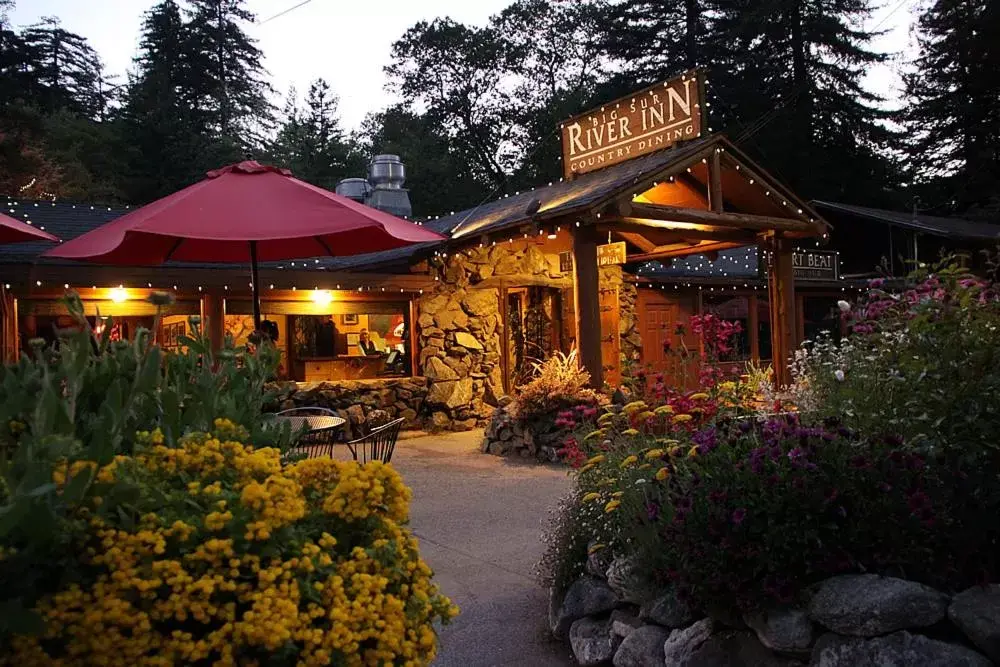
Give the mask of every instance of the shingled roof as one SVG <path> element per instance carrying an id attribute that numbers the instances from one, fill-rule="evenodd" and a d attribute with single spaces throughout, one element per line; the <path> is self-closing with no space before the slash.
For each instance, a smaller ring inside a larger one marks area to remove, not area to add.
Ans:
<path id="1" fill-rule="evenodd" d="M 932 216 L 911 212 L 901 212 L 827 201 L 812 201 L 815 207 L 829 212 L 842 214 L 909 229 L 933 235 L 962 240 L 1000 240 L 1000 225 L 986 222 L 979 222 L 959 218 Z"/>
<path id="2" fill-rule="evenodd" d="M 570 181 L 560 180 L 547 185 L 509 195 L 450 215 L 426 220 L 422 224 L 453 239 L 469 238 L 518 226 L 530 220 L 540 220 L 571 214 L 620 193 L 645 178 L 695 154 L 720 135 L 714 135 L 682 144 L 598 171 L 587 173 Z M 8 197 L 5 210 L 16 219 L 27 220 L 64 240 L 75 238 L 128 212 L 132 207 L 113 207 L 58 201 L 30 201 Z M 413 257 L 440 246 L 443 242 L 432 242 L 381 252 L 354 256 L 309 258 L 293 262 L 275 262 L 261 266 L 289 268 L 302 266 L 326 270 L 363 270 L 390 265 L 404 265 Z M 40 259 L 39 255 L 50 246 L 41 242 L 0 246 L 0 264 L 47 263 L 70 263 L 65 260 Z M 221 268 L 221 265 L 170 263 L 177 266 Z M 529 205 L 537 199 L 540 205 L 534 215 L 528 212 Z"/>

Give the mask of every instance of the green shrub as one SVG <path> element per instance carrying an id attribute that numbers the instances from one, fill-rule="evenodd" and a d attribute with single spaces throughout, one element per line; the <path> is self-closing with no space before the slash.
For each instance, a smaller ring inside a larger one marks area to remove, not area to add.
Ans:
<path id="1" fill-rule="evenodd" d="M 35 355 L 1 371 L 0 406 L 7 454 L 0 459 L 0 665 L 160 664 L 428 664 L 435 655 L 435 623 L 457 612 L 435 588 L 405 524 L 410 492 L 389 466 L 315 459 L 283 466 L 281 453 L 294 439 L 288 428 L 268 427 L 262 411 L 265 379 L 272 373 L 277 354 L 265 344 L 255 354 L 229 347 L 214 357 L 202 335 L 183 341 L 190 353 L 162 355 L 143 330 L 132 343 L 111 343 L 106 336 L 95 342 L 77 298 L 68 302 L 79 327 L 65 333 L 54 350 L 36 346 Z"/>

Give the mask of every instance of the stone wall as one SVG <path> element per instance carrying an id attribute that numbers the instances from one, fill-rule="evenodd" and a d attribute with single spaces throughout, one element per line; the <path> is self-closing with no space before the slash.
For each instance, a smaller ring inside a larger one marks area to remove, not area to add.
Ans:
<path id="1" fill-rule="evenodd" d="M 572 272 L 560 270 L 559 254 L 572 249 L 571 235 L 564 231 L 553 241 L 537 237 L 468 248 L 432 258 L 427 267 L 436 280 L 435 288 L 424 293 L 417 305 L 417 324 L 420 371 L 429 381 L 427 408 L 432 429 L 463 430 L 486 425 L 503 394 L 502 346 L 505 342 L 500 299 L 501 287 L 542 286 L 560 290 L 563 345 L 566 349 L 575 337 L 574 293 Z M 636 321 L 636 288 L 618 266 L 601 268 L 600 281 L 619 288 L 620 312 L 619 331 L 623 361 L 633 360 L 640 354 L 642 341 Z"/>
<path id="2" fill-rule="evenodd" d="M 752 665 L 759 667 L 875 667 L 883 665 L 989 667 L 1000 660 L 1000 585 L 975 587 L 951 596 L 918 583 L 870 574 L 836 576 L 815 586 L 810 599 L 796 605 L 774 606 L 749 614 L 693 609 L 670 588 L 658 590 L 643 583 L 636 567 L 626 559 L 605 560 L 599 551 L 588 557 L 585 574 L 564 592 L 550 595 L 549 625 L 556 638 L 568 642 L 580 666 L 613 663 L 614 667 Z"/>
<path id="3" fill-rule="evenodd" d="M 433 258 L 429 267 L 436 280 L 436 288 L 425 294 L 418 303 L 419 367 L 429 383 L 427 402 L 431 428 L 462 431 L 486 424 L 504 393 L 501 348 L 504 339 L 499 284 L 501 278 L 512 287 L 520 284 L 547 285 L 563 289 L 571 289 L 571 276 L 559 271 L 558 244 L 538 244 L 534 239 L 473 248 Z"/>
<path id="4" fill-rule="evenodd" d="M 324 407 L 334 411 L 347 420 L 344 430 L 345 437 L 351 439 L 362 436 L 367 431 L 368 415 L 375 410 L 381 410 L 387 413 L 391 419 L 405 418 L 404 429 L 419 429 L 428 426 L 430 416 L 427 411 L 428 379 L 421 377 L 305 383 L 287 382 L 278 383 L 274 388 L 278 391 L 277 406 L 271 406 L 278 410 L 292 409 L 298 407 Z"/>

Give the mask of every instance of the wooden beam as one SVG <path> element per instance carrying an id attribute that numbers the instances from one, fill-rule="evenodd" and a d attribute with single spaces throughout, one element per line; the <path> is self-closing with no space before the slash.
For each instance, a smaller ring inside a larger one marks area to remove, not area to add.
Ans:
<path id="1" fill-rule="evenodd" d="M 637 247 L 643 252 L 651 252 L 656 248 L 657 244 L 651 241 L 641 234 L 633 232 L 619 231 L 617 233 L 619 237 Z"/>
<path id="2" fill-rule="evenodd" d="M 789 365 L 795 340 L 795 296 L 793 262 L 793 248 L 790 239 L 776 237 L 770 241 L 767 248 L 772 254 L 768 269 L 769 293 L 772 334 L 772 360 L 775 386 L 779 388 L 788 386 L 791 382 Z"/>
<path id="3" fill-rule="evenodd" d="M 665 245 L 689 239 L 739 242 L 752 245 L 759 242 L 758 234 L 750 231 L 736 230 L 729 228 L 705 229 L 671 229 L 662 227 L 641 218 L 627 218 L 624 222 L 598 225 L 598 233 L 603 235 L 609 232 L 615 232 L 624 237 L 625 232 L 641 236 L 654 246 Z M 651 251 L 643 249 L 644 253 Z"/>
<path id="4" fill-rule="evenodd" d="M 712 153 L 709 162 L 709 196 L 711 209 L 715 212 L 722 213 L 724 209 L 722 189 L 721 162 L 719 150 L 715 149 Z"/>
<path id="5" fill-rule="evenodd" d="M 659 248 L 653 252 L 628 256 L 628 262 L 646 261 L 687 256 L 697 254 L 701 254 L 740 247 L 745 243 L 721 242 L 709 242 L 699 245 L 693 246 L 687 245 L 671 247 L 666 246 Z"/>
<path id="6" fill-rule="evenodd" d="M 741 213 L 730 213 L 647 204 L 631 203 L 631 215 L 626 217 L 632 222 L 631 218 L 639 218 L 669 222 L 680 222 L 756 231 L 772 231 L 793 232 L 814 235 L 821 235 L 825 229 L 821 223 L 810 223 L 806 221 L 768 216 L 763 216 Z"/>
<path id="7" fill-rule="evenodd" d="M 603 386 L 601 343 L 600 294 L 599 274 L 597 262 L 598 233 L 595 227 L 587 225 L 574 229 L 574 241 L 573 248 L 574 258 L 575 302 L 577 317 L 577 342 L 581 363 L 590 374 L 592 387 L 599 389 Z"/>

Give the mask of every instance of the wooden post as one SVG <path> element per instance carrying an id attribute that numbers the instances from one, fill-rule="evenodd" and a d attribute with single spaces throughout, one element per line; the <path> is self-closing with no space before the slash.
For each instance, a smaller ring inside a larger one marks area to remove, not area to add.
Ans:
<path id="1" fill-rule="evenodd" d="M 19 357 L 18 322 L 16 300 L 9 290 L 0 285 L 0 314 L 2 314 L 2 327 L 0 327 L 0 336 L 2 343 L 3 363 L 15 363 Z"/>
<path id="2" fill-rule="evenodd" d="M 583 226 L 574 229 L 574 239 L 573 243 L 575 300 L 577 328 L 577 342 L 581 364 L 590 374 L 592 387 L 600 389 L 603 385 L 601 339 L 599 276 L 597 261 L 597 249 L 598 241 L 596 228 L 592 226 Z"/>
<path id="3" fill-rule="evenodd" d="M 772 254 L 768 269 L 769 297 L 772 333 L 772 360 L 776 387 L 785 387 L 791 383 L 789 364 L 794 345 L 796 324 L 793 263 L 792 265 L 793 250 L 791 239 L 775 238 L 768 243 L 768 249 Z"/>
<path id="4" fill-rule="evenodd" d="M 715 149 L 710 158 L 709 163 L 709 192 L 711 211 L 722 213 L 724 209 L 722 191 L 721 163 L 719 149 Z"/>
<path id="5" fill-rule="evenodd" d="M 217 352 L 223 348 L 225 336 L 225 327 L 224 318 L 225 314 L 224 299 L 220 294 L 206 294 L 201 297 L 202 326 L 208 337 L 213 351 Z"/>
<path id="6" fill-rule="evenodd" d="M 408 334 L 407 338 L 408 348 L 408 352 L 410 359 L 410 367 L 409 371 L 412 376 L 418 376 L 422 375 L 422 370 L 419 359 L 420 354 L 418 324 L 418 308 L 416 299 L 411 299 L 409 303 Z"/>

